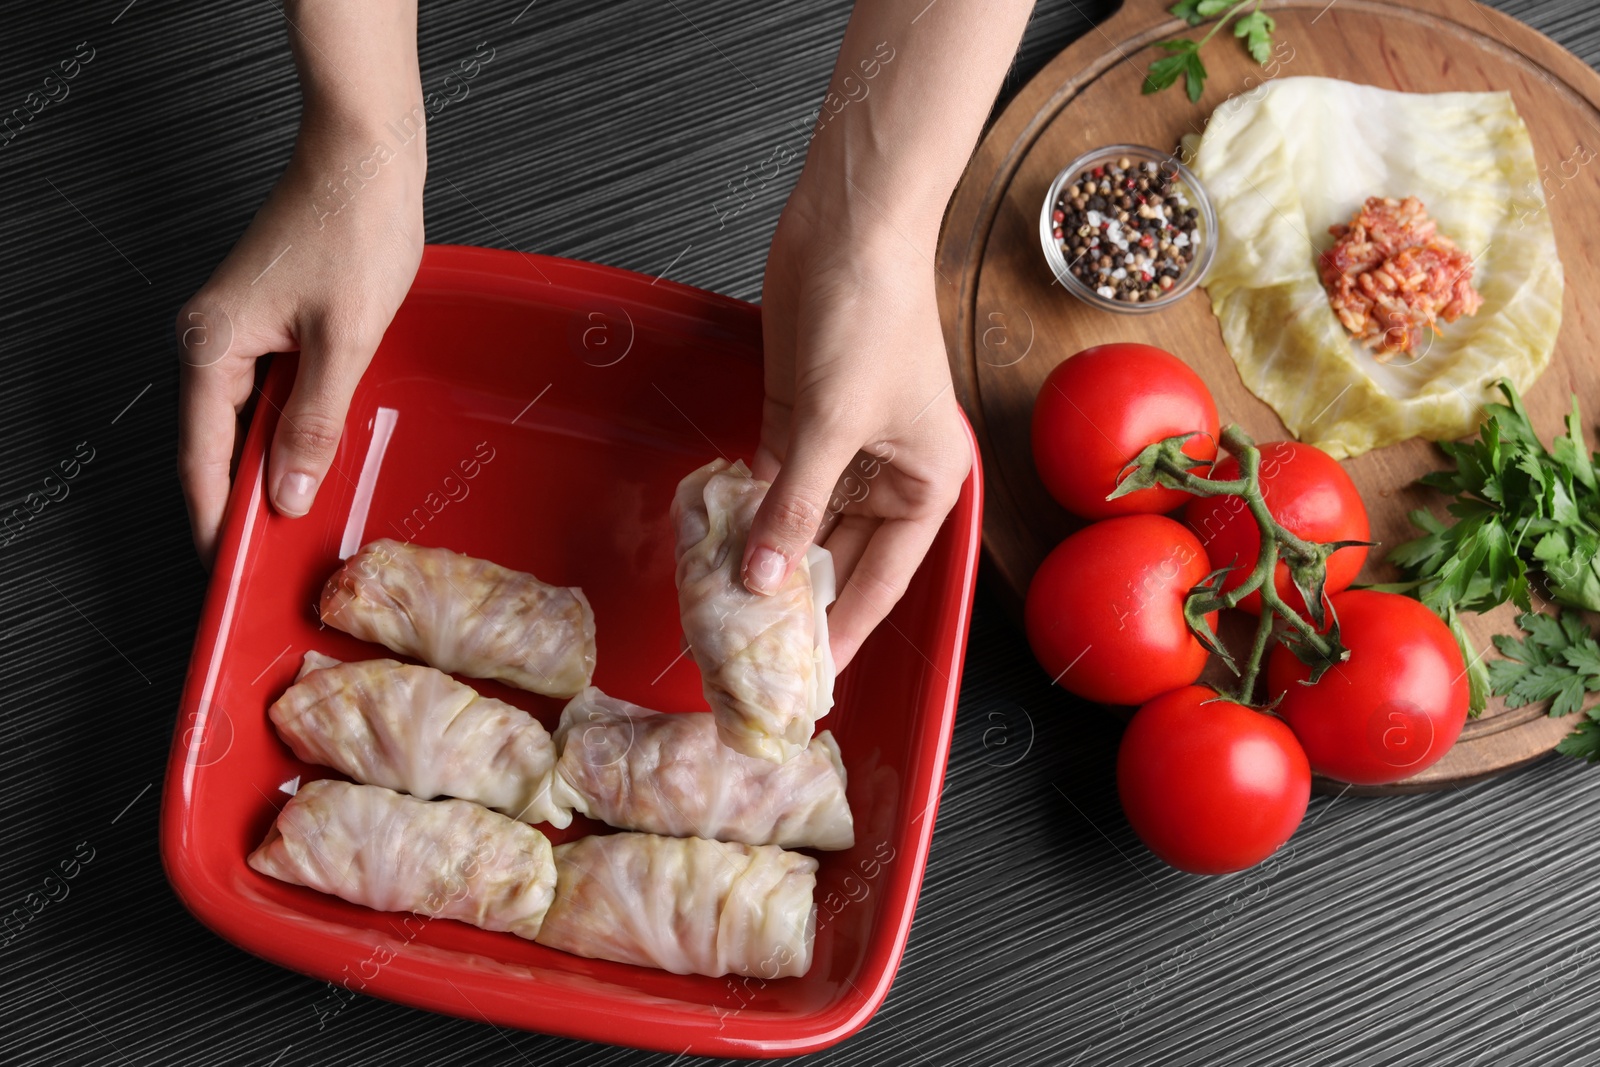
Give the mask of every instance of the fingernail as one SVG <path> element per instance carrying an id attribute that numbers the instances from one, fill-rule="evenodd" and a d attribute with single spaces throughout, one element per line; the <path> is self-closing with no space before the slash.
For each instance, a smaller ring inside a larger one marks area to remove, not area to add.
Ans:
<path id="1" fill-rule="evenodd" d="M 763 595 L 770 595 L 776 592 L 782 580 L 784 568 L 784 559 L 780 554 L 770 548 L 760 547 L 753 553 L 746 567 L 744 576 L 747 587 L 753 592 Z"/>
<path id="2" fill-rule="evenodd" d="M 291 517 L 300 517 L 307 513 L 312 505 L 316 483 L 310 475 L 300 472 L 291 472 L 282 477 L 276 496 L 276 504 L 280 512 Z"/>

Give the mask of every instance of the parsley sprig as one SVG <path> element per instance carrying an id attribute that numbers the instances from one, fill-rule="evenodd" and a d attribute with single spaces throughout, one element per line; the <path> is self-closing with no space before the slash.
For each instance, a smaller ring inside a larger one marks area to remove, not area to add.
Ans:
<path id="1" fill-rule="evenodd" d="M 1457 498 L 1447 508 L 1455 520 L 1447 523 L 1420 509 L 1409 516 L 1425 535 L 1398 547 L 1388 557 L 1411 577 L 1415 595 L 1442 615 L 1453 608 L 1482 613 L 1510 600 L 1525 612 L 1531 611 L 1529 570 L 1541 571 L 1553 600 L 1564 605 L 1600 612 L 1600 482 L 1596 473 L 1600 455 L 1591 455 L 1584 446 L 1576 396 L 1567 419 L 1567 432 L 1546 448 L 1535 433 L 1518 393 L 1508 381 L 1499 383 L 1508 404 L 1492 404 L 1475 442 L 1440 444 L 1457 468 L 1425 475 L 1422 482 Z"/>
<path id="2" fill-rule="evenodd" d="M 1581 711 L 1586 693 L 1600 691 L 1600 646 L 1590 628 L 1573 612 L 1558 618 L 1539 613 L 1523 613 L 1517 623 L 1528 636 L 1520 640 L 1510 635 L 1496 635 L 1492 640 L 1504 658 L 1489 663 L 1489 676 L 1494 693 L 1504 696 L 1509 709 L 1550 700 L 1549 716 L 1560 717 Z"/>
<path id="3" fill-rule="evenodd" d="M 1453 496 L 1447 522 L 1422 509 L 1409 516 L 1424 536 L 1398 546 L 1388 556 L 1410 580 L 1381 588 L 1413 594 L 1448 621 L 1468 663 L 1472 687 L 1471 714 L 1476 715 L 1485 707 L 1485 688 L 1505 697 L 1508 708 L 1550 700 L 1552 716 L 1579 712 L 1587 692 L 1600 691 L 1600 646 L 1575 610 L 1558 619 L 1532 612 L 1532 575 L 1541 575 L 1550 598 L 1570 609 L 1600 611 L 1600 454 L 1589 454 L 1584 444 L 1576 395 L 1563 434 L 1547 447 L 1539 440 L 1515 386 L 1503 379 L 1498 385 L 1508 403 L 1488 405 L 1476 441 L 1439 445 L 1456 467 L 1426 475 L 1421 482 Z M 1493 640 L 1506 659 L 1487 664 L 1474 654 L 1459 621 L 1460 611 L 1485 612 L 1509 601 L 1519 607 L 1526 640 L 1500 635 Z M 1600 721 L 1585 724 L 1565 745 L 1584 735 L 1600 760 Z"/>
<path id="4" fill-rule="evenodd" d="M 1549 700 L 1548 714 L 1553 718 L 1582 712 L 1588 694 L 1600 691 L 1600 644 L 1591 630 L 1575 612 L 1567 611 L 1559 618 L 1537 613 L 1524 613 L 1517 621 L 1528 637 L 1520 640 L 1507 634 L 1494 637 L 1494 644 L 1505 658 L 1488 664 L 1493 692 L 1505 697 L 1508 709 Z M 1600 705 L 1590 708 L 1577 728 L 1557 745 L 1558 753 L 1600 763 Z"/>
<path id="5" fill-rule="evenodd" d="M 1587 718 L 1570 734 L 1559 742 L 1556 749 L 1560 754 L 1583 759 L 1591 763 L 1600 762 L 1600 709 L 1592 709 Z"/>
<path id="6" fill-rule="evenodd" d="M 1208 74 L 1199 52 L 1204 45 L 1246 7 L 1253 8 L 1234 22 L 1234 35 L 1242 40 L 1247 51 L 1258 64 L 1266 65 L 1272 53 L 1272 36 L 1276 27 L 1275 19 L 1260 10 L 1262 0 L 1180 0 L 1168 10 L 1192 26 L 1199 26 L 1209 19 L 1218 18 L 1217 23 L 1199 40 L 1180 38 L 1159 42 L 1157 46 L 1169 54 L 1155 61 L 1150 67 L 1142 87 L 1143 94 L 1156 93 L 1173 85 L 1180 76 L 1184 78 L 1187 95 L 1191 102 L 1199 102 Z"/>

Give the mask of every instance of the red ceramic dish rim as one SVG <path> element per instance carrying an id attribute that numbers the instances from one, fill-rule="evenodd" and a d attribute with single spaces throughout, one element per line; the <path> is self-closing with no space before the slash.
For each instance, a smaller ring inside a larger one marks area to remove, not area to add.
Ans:
<path id="1" fill-rule="evenodd" d="M 867 948 L 851 992 L 816 1012 L 786 1018 L 769 1012 L 731 1013 L 709 1028 L 704 1017 L 686 1017 L 668 1006 L 638 1002 L 614 1003 L 555 989 L 542 998 L 507 989 L 503 979 L 458 972 L 441 982 L 437 964 L 396 956 L 361 991 L 421 1008 L 517 1028 L 606 1043 L 625 1042 L 672 1053 L 773 1058 L 815 1051 L 839 1042 L 862 1028 L 885 1000 L 904 951 L 927 858 L 951 740 L 975 586 L 981 531 L 981 468 L 971 427 L 962 419 L 975 460 L 948 522 L 965 557 L 942 597 L 938 635 L 950 665 L 936 719 L 921 722 L 915 744 L 924 765 L 934 768 L 914 802 L 924 806 L 899 832 L 894 846 L 913 861 L 890 869 L 890 905 Z M 250 537 L 269 508 L 263 496 L 266 419 L 252 420 L 220 534 L 212 579 L 203 604 L 164 783 L 160 832 L 161 855 L 170 883 L 185 906 L 218 935 L 255 955 L 302 973 L 337 982 L 345 954 L 330 954 L 330 945 L 347 948 L 351 959 L 361 959 L 371 949 L 354 935 L 307 937 L 277 917 L 254 912 L 185 842 L 187 825 L 198 816 L 190 800 L 191 739 L 182 727 L 199 708 L 220 655 L 219 638 L 234 610 Z M 417 287 L 464 272 L 521 276 L 536 271 L 563 286 L 581 289 L 604 285 L 631 287 L 649 278 L 615 268 L 500 250 L 429 245 L 417 277 Z M 760 314 L 752 304 L 660 279 L 653 289 L 686 308 L 713 306 Z M 282 362 L 270 370 L 268 392 L 286 369 Z"/>

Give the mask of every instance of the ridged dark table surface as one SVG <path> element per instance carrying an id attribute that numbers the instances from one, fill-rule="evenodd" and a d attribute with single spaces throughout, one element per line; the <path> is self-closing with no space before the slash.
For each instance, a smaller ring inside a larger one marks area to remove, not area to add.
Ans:
<path id="1" fill-rule="evenodd" d="M 174 468 L 177 385 L 172 316 L 239 235 L 288 158 L 299 101 L 278 4 L 100 0 L 89 4 L 8 5 L 0 32 L 0 114 L 15 106 L 82 41 L 96 51 L 69 91 L 0 151 L 0 513 L 8 512 L 81 446 L 94 458 L 0 555 L 0 915 L 11 914 L 64 861 L 80 860 L 68 887 L 0 946 L 0 1064 L 670 1064 L 674 1058 L 545 1038 L 361 998 L 318 1028 L 323 984 L 250 957 L 200 927 L 170 893 L 157 854 L 159 786 L 206 576 L 192 554 Z M 813 1059 L 818 1064 L 1583 1064 L 1600 1062 L 1591 1006 L 1600 992 L 1600 932 L 1591 903 L 1600 863 L 1600 772 L 1559 758 L 1474 787 L 1403 799 L 1317 798 L 1291 849 L 1258 871 L 1206 881 L 1167 870 L 1141 849 L 1118 810 L 1111 771 L 1118 728 L 1049 687 L 1019 637 L 980 592 L 947 782 L 924 889 L 902 969 L 887 1004 L 861 1034 Z M 744 4 L 723 0 L 433 2 L 421 14 L 422 75 L 429 90 L 482 41 L 497 58 L 430 126 L 429 239 L 591 259 L 756 299 L 767 243 L 799 164 L 785 170 L 738 214 L 724 219 L 727 187 L 796 133 L 822 94 L 849 4 Z M 1113 5 L 1042 0 L 1007 84 L 1008 94 Z M 1592 63 L 1600 58 L 1600 7 L 1578 0 L 1501 4 Z"/>

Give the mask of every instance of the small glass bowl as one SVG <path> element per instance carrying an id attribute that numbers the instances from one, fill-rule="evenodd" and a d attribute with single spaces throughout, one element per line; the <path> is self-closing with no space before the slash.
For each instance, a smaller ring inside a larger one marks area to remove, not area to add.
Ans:
<path id="1" fill-rule="evenodd" d="M 1215 255 L 1217 224 L 1214 207 L 1197 177 L 1171 154 L 1146 146 L 1122 144 L 1103 147 L 1078 157 L 1062 170 L 1051 183 L 1040 212 L 1040 238 L 1046 260 L 1063 287 L 1089 305 L 1120 313 L 1145 313 L 1161 310 L 1185 296 L 1200 284 Z M 1173 287 L 1158 298 L 1135 303 L 1105 297 L 1072 274 L 1066 252 L 1053 234 L 1052 215 L 1062 188 L 1070 185 L 1086 170 L 1116 162 L 1125 157 L 1133 164 L 1155 163 L 1164 169 L 1176 169 L 1176 182 L 1189 202 L 1199 212 L 1196 256 L 1175 280 Z"/>

